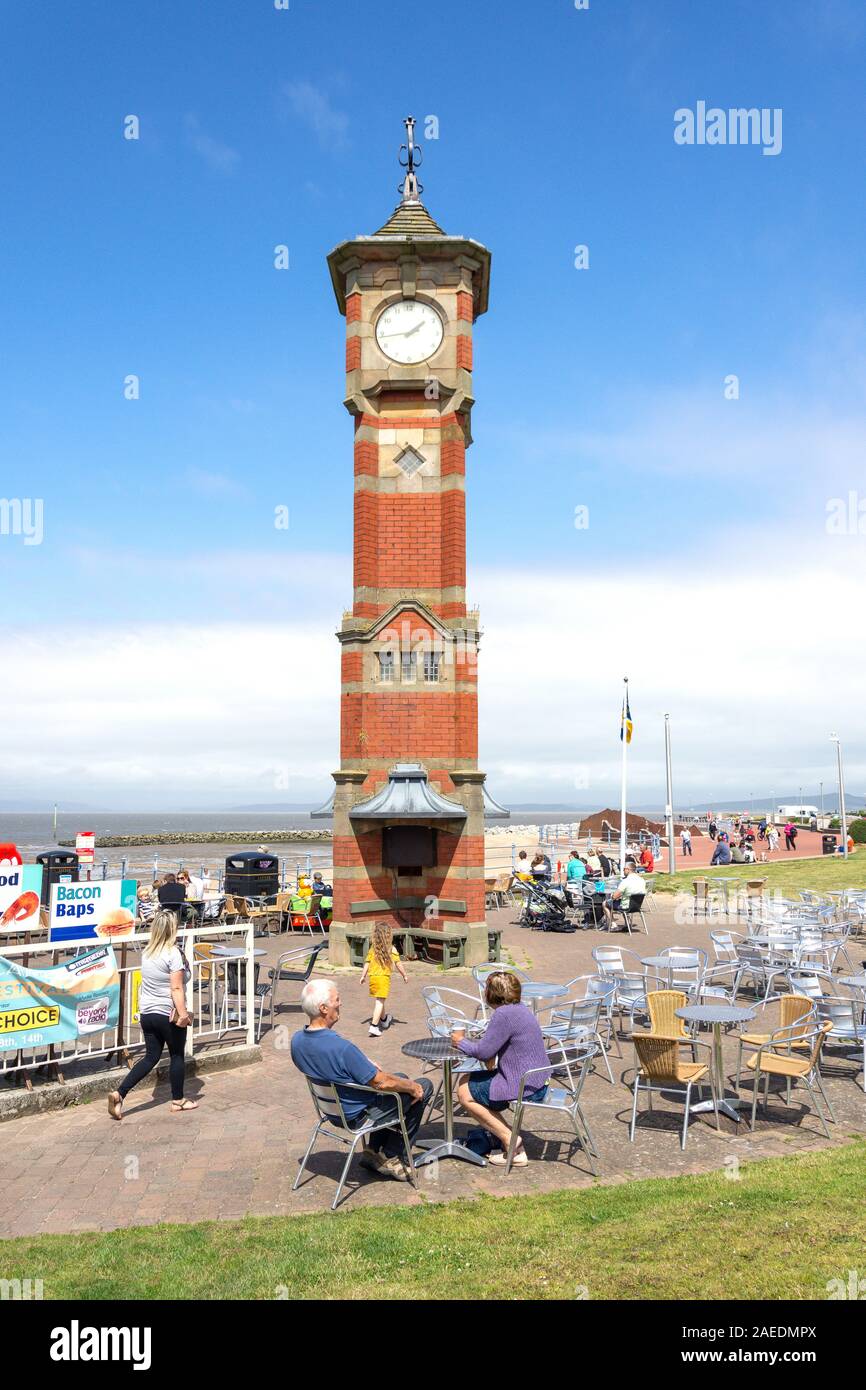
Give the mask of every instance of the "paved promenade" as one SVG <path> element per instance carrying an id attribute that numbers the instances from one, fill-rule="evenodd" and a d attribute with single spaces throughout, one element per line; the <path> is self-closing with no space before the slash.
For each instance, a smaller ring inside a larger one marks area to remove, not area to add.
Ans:
<path id="1" fill-rule="evenodd" d="M 275 1031 L 264 1030 L 263 1063 L 194 1080 L 189 1092 L 201 1101 L 198 1111 L 172 1114 L 166 1085 L 143 1085 L 128 1098 L 126 1118 L 119 1124 L 109 1119 L 104 1100 L 0 1125 L 0 1236 L 105 1229 L 169 1220 L 182 1222 L 321 1210 L 329 1207 L 341 1158 L 323 1143 L 300 1192 L 290 1192 L 313 1122 L 307 1089 L 292 1065 L 286 1043 L 302 1019 L 294 1003 L 279 1012 Z M 815 1116 L 797 1098 L 787 1110 L 778 1098 L 771 1105 L 772 1123 L 761 1120 L 754 1138 L 727 1122 L 720 1137 L 703 1116 L 693 1119 L 684 1155 L 677 1140 L 682 1107 L 657 1100 L 653 1117 L 640 1121 L 634 1146 L 627 1139 L 634 1049 L 623 1040 L 623 1058 L 611 1057 L 616 1083 L 612 1087 L 601 1071 L 590 1077 L 584 1092 L 585 1107 L 599 1147 L 599 1175 L 602 1182 L 734 1167 L 737 1161 L 784 1154 L 826 1143 Z M 579 1149 L 569 1158 L 564 1127 L 553 1117 L 556 1130 L 528 1137 L 529 1167 L 510 1173 L 447 1160 L 426 1172 L 419 1191 L 356 1169 L 341 1210 L 368 1204 L 414 1203 L 490 1194 L 533 1192 L 585 1185 L 593 1181 Z M 562 981 L 592 970 L 591 947 L 610 941 L 648 955 L 669 944 L 708 944 L 706 923 L 675 923 L 672 900 L 659 899 L 657 912 L 648 916 L 650 934 L 627 937 L 587 932 L 561 936 L 531 932 L 513 925 L 514 910 L 491 914 L 504 929 L 503 941 L 514 962 L 538 979 Z M 341 1030 L 385 1068 L 417 1073 L 417 1065 L 400 1054 L 403 1042 L 426 1035 L 420 986 L 428 981 L 472 991 L 471 976 L 410 963 L 408 986 L 395 977 L 393 1001 L 396 1024 L 379 1039 L 368 1039 L 369 998 L 355 971 L 336 973 L 344 1003 Z M 858 1063 L 831 1055 L 825 1069 L 826 1085 L 837 1116 L 832 1143 L 866 1131 L 866 1105 Z M 268 943 L 271 956 L 293 944 L 290 937 Z M 441 1133 L 439 1115 L 421 1134 Z M 286 1001 L 297 1001 L 298 986 L 286 986 Z M 852 958 L 858 963 L 866 952 L 859 947 Z"/>

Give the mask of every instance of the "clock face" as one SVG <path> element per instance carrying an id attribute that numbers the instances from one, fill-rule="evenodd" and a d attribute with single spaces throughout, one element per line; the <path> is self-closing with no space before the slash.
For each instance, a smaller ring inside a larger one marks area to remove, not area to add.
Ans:
<path id="1" fill-rule="evenodd" d="M 414 364 L 422 362 L 431 357 L 440 347 L 444 334 L 443 324 L 437 312 L 430 306 L 418 300 L 405 299 L 387 308 L 381 315 L 376 326 L 376 340 L 383 353 L 392 360 L 402 364 Z"/>

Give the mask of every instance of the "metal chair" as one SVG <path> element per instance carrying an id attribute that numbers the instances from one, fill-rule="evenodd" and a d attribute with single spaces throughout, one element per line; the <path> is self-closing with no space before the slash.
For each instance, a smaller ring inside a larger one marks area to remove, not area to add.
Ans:
<path id="1" fill-rule="evenodd" d="M 670 988 L 674 989 L 680 985 L 686 985 L 689 991 L 696 991 L 708 966 L 708 955 L 703 949 L 677 946 L 671 946 L 660 951 L 659 955 L 670 962 L 669 971 Z"/>
<path id="2" fill-rule="evenodd" d="M 632 935 L 631 920 L 637 916 L 645 933 L 648 934 L 648 927 L 643 914 L 643 906 L 646 894 L 635 894 L 630 895 L 627 904 L 620 900 L 611 899 L 608 905 L 611 915 L 611 928 L 615 918 L 619 917 L 624 928 Z"/>
<path id="3" fill-rule="evenodd" d="M 747 940 L 741 933 L 730 931 L 710 931 L 710 937 L 713 947 L 716 962 L 736 962 L 738 958 L 736 952 L 736 945 Z"/>
<path id="4" fill-rule="evenodd" d="M 336 1209 L 358 1144 L 365 1144 L 369 1136 L 384 1129 L 392 1129 L 399 1123 L 405 1150 L 407 1167 L 412 1184 L 417 1188 L 417 1177 L 412 1157 L 411 1145 L 406 1127 L 403 1104 L 404 1096 L 401 1092 L 381 1090 L 352 1083 L 351 1091 L 366 1093 L 377 1098 L 393 1095 L 397 1106 L 397 1119 L 370 1121 L 354 1129 L 346 1118 L 339 1092 L 335 1084 L 322 1082 L 306 1077 L 310 1093 L 318 1119 L 292 1188 L 293 1192 L 299 1187 L 306 1165 L 320 1134 L 349 1146 L 349 1152 L 339 1180 L 337 1191 L 331 1206 L 332 1211 Z"/>
<path id="5" fill-rule="evenodd" d="M 798 1049 L 808 1048 L 808 1056 L 796 1056 L 791 1050 L 791 1043 L 786 1030 L 778 1030 L 782 1036 L 777 1039 L 775 1033 L 747 1061 L 747 1066 L 755 1075 L 752 1109 L 751 1130 L 755 1129 L 757 1104 L 761 1079 L 765 1080 L 764 1108 L 766 1112 L 769 1096 L 769 1080 L 771 1076 L 782 1077 L 788 1084 L 788 1095 L 792 1084 L 802 1081 L 808 1090 L 826 1137 L 831 1138 L 826 1122 L 817 1100 L 816 1085 L 826 1105 L 831 1122 L 835 1123 L 835 1117 L 820 1076 L 820 1054 L 825 1039 L 832 1026 L 828 1021 L 819 1027 L 798 1036 L 796 1043 Z"/>
<path id="6" fill-rule="evenodd" d="M 262 1001 L 259 1019 L 259 1038 L 260 1036 L 263 1011 L 265 999 L 270 998 L 269 1024 L 272 1029 L 276 1002 L 277 987 L 284 982 L 293 982 L 306 983 L 310 978 L 319 956 L 328 946 L 327 940 L 314 946 L 295 948 L 283 953 L 278 957 L 274 968 L 268 970 L 269 981 L 256 986 L 256 993 Z M 306 964 L 300 967 L 303 960 Z"/>
<path id="7" fill-rule="evenodd" d="M 785 973 L 785 966 L 771 961 L 769 955 L 764 953 L 758 947 L 747 944 L 736 945 L 736 949 L 739 965 L 736 981 L 735 995 L 739 993 L 744 977 L 749 976 L 753 990 L 757 996 L 763 988 L 763 997 L 767 997 L 770 993 L 776 977 Z"/>
<path id="8" fill-rule="evenodd" d="M 617 978 L 616 1003 L 619 1012 L 630 1017 L 632 1036 L 634 1032 L 635 1017 L 639 1015 L 648 1018 L 649 1014 L 648 993 L 653 990 L 663 990 L 666 984 L 656 976 L 625 973 L 627 974 Z"/>
<path id="9" fill-rule="evenodd" d="M 818 1021 L 827 1029 L 824 1047 L 834 1044 L 845 1046 L 849 1052 L 859 1048 L 862 1052 L 863 1090 L 866 1095 L 866 1024 L 863 999 L 825 993 L 816 1003 Z"/>
<path id="10" fill-rule="evenodd" d="M 506 1175 L 510 1172 L 525 1113 L 529 1110 L 548 1111 L 568 1116 L 574 1130 L 575 1140 L 586 1154 L 593 1177 L 597 1174 L 597 1150 L 580 1101 L 582 1091 L 597 1049 L 593 1045 L 564 1043 L 557 1045 L 550 1058 L 555 1067 L 543 1100 L 535 1101 L 524 1099 L 527 1092 L 531 1095 L 539 1089 L 536 1078 L 546 1073 L 548 1068 L 532 1068 L 522 1076 L 517 1100 L 510 1105 L 513 1112 L 512 1132 L 507 1152 Z"/>
<path id="11" fill-rule="evenodd" d="M 604 978 L 609 978 L 621 976 L 627 973 L 646 973 L 646 968 L 638 954 L 628 949 L 615 946 L 600 946 L 592 949 L 592 958 L 597 964 L 600 975 Z"/>
<path id="12" fill-rule="evenodd" d="M 548 1045 L 554 1047 L 572 1044 L 595 1044 L 607 1070 L 610 1084 L 615 1084 L 614 1079 L 600 1033 L 600 1017 L 604 1002 L 602 997 L 588 998 L 584 996 L 548 1006 L 538 1011 L 542 1035 Z M 542 1022 L 541 1015 L 549 1014 L 547 1023 Z M 614 990 L 613 982 L 609 982 Z"/>
<path id="13" fill-rule="evenodd" d="M 687 1041 L 690 1045 L 710 1048 L 708 1044 L 692 1039 L 667 1038 L 648 1034 L 633 1034 L 633 1040 L 637 1057 L 632 1115 L 629 1136 L 630 1142 L 634 1142 L 640 1091 L 646 1091 L 651 1113 L 653 1091 L 667 1092 L 675 1088 L 684 1090 L 685 1106 L 680 1148 L 685 1149 L 690 1115 L 692 1088 L 697 1085 L 700 1091 L 706 1084 L 710 1088 L 718 1131 L 719 1127 L 718 1101 L 709 1063 L 684 1062 L 680 1059 L 679 1048 Z"/>

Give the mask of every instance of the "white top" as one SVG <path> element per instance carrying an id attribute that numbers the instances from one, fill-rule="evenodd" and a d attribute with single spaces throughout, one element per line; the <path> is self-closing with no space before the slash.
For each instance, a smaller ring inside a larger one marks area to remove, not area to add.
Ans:
<path id="1" fill-rule="evenodd" d="M 627 905 L 632 896 L 643 896 L 646 892 L 646 881 L 636 873 L 631 872 L 622 879 L 618 886 L 624 904 Z"/>
<path id="2" fill-rule="evenodd" d="M 163 954 L 151 956 L 143 955 L 141 962 L 141 974 L 142 980 L 139 995 L 139 1015 L 150 1013 L 160 1014 L 169 1018 L 174 1006 L 171 994 L 170 976 L 175 971 L 185 971 L 183 958 L 178 947 L 174 946 Z"/>

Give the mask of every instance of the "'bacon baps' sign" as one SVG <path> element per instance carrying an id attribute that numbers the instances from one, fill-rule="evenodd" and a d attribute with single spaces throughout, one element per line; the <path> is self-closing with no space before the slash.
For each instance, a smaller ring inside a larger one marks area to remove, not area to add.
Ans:
<path id="1" fill-rule="evenodd" d="M 134 935 L 137 898 L 137 880 L 104 880 L 90 883 L 57 883 L 52 886 L 49 925 L 49 938 L 50 942 L 87 941 L 115 941 Z"/>

